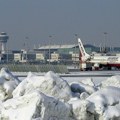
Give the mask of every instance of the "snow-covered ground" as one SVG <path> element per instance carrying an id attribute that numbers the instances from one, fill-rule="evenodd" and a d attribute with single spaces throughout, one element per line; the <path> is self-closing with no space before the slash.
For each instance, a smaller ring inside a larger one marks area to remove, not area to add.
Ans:
<path id="1" fill-rule="evenodd" d="M 79 72 L 72 72 L 68 74 L 60 74 L 56 73 L 60 76 L 63 76 L 60 78 L 62 78 L 68 82 L 69 83 L 73 82 L 74 81 L 78 82 L 77 81 L 85 80 L 89 78 L 91 78 L 95 83 L 96 84 L 102 83 L 100 82 L 103 81 L 110 77 L 111 76 L 113 76 L 120 75 L 120 71 L 81 71 Z M 18 78 L 21 80 L 25 79 L 28 73 L 26 72 L 13 72 L 12 74 L 16 75 L 14 76 L 19 76 Z M 47 73 L 34 73 L 36 75 L 43 76 Z"/>
<path id="2" fill-rule="evenodd" d="M 26 77 L 22 77 L 18 78 L 6 68 L 2 68 L 0 74 L 0 120 L 120 120 L 120 78 L 119 71 L 115 72 L 111 71 L 90 72 L 85 72 L 75 73 L 71 73 L 74 77 L 69 77 L 65 75 L 61 77 L 57 74 L 51 71 L 47 73 L 41 75 L 37 75 L 33 73 L 29 72 Z M 102 77 L 102 73 L 104 75 L 106 74 L 112 77 Z M 88 76 L 92 74 L 97 75 L 94 77 Z M 77 75 L 84 75 L 84 77 L 80 77 Z M 77 77 L 74 76 L 76 73 Z M 101 77 L 98 77 L 99 74 Z"/>
<path id="3" fill-rule="evenodd" d="M 69 83 L 76 82 L 86 81 L 88 79 L 92 79 L 96 85 L 100 84 L 102 80 L 103 82 L 105 80 L 109 77 L 61 77 Z"/>

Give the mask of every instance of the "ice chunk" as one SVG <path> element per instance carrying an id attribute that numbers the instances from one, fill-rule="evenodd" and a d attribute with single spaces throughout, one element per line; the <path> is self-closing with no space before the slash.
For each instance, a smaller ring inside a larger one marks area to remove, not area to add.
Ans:
<path id="1" fill-rule="evenodd" d="M 89 96 L 86 100 L 87 100 L 92 103 L 93 103 L 94 108 L 94 112 L 92 113 L 96 114 L 96 113 L 102 116 L 105 120 L 109 120 L 110 119 L 113 120 L 115 118 L 119 118 L 120 120 L 120 104 L 119 106 L 120 102 L 120 88 L 116 87 L 108 86 L 110 87 L 107 87 L 96 92 Z M 88 111 L 92 112 L 91 109 L 88 109 Z M 107 119 L 108 117 L 109 119 Z"/>
<path id="2" fill-rule="evenodd" d="M 71 105 L 62 102 L 57 99 L 53 98 L 54 97 L 49 97 L 38 91 L 34 91 L 33 93 L 27 94 L 26 95 L 11 99 L 10 99 L 3 103 L 3 107 L 1 111 L 1 119 L 18 120 L 76 120 L 72 118 L 72 110 Z"/>
<path id="3" fill-rule="evenodd" d="M 68 103 L 72 105 L 73 116 L 74 115 L 76 119 L 77 120 L 94 120 L 94 115 L 87 111 L 88 108 L 90 108 L 91 103 L 87 101 L 78 99 L 71 99 Z"/>
<path id="4" fill-rule="evenodd" d="M 57 98 L 62 99 L 66 101 L 67 101 L 72 97 L 72 93 L 69 85 L 66 81 L 61 78 L 56 74 L 55 73 L 50 71 L 50 73 L 49 71 L 46 75 L 45 73 L 45 76 L 38 76 L 31 73 L 29 73 L 28 77 L 19 84 L 18 87 L 14 90 L 13 95 L 15 97 L 17 97 L 22 94 L 22 95 L 31 93 L 33 91 L 37 89 L 38 90 L 46 94 L 46 95 L 53 96 Z"/>
<path id="5" fill-rule="evenodd" d="M 120 76 L 118 75 L 114 76 L 113 76 L 109 78 L 108 79 L 101 82 L 101 87 L 105 87 L 110 86 L 120 87 Z"/>
<path id="6" fill-rule="evenodd" d="M 2 68 L 0 72 L 0 100 L 4 101 L 5 100 L 12 97 L 12 93 L 13 91 L 19 83 L 19 80 L 6 68 Z"/>

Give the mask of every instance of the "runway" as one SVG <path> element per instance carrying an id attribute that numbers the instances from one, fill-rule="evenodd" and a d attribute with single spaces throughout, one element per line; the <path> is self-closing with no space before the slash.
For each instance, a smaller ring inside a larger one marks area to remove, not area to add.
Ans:
<path id="1" fill-rule="evenodd" d="M 55 73 L 57 74 L 61 77 L 110 77 L 116 75 L 120 75 L 120 71 L 80 71 L 78 72 L 71 72 L 68 74 L 63 74 Z M 17 77 L 27 77 L 28 73 L 29 72 L 13 72 L 13 74 Z M 41 76 L 45 75 L 46 73 L 32 72 L 34 74 Z"/>

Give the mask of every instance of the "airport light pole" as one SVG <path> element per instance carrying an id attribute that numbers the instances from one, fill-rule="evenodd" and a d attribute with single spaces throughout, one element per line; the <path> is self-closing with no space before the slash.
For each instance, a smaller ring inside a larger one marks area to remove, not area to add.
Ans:
<path id="1" fill-rule="evenodd" d="M 28 55 L 27 57 L 28 51 L 28 46 L 27 42 L 26 43 L 26 62 L 28 62 Z M 25 37 L 26 41 L 28 41 L 26 40 L 29 40 L 29 37 Z"/>
<path id="2" fill-rule="evenodd" d="M 107 39 L 106 38 L 108 33 L 106 32 L 104 32 L 104 40 L 105 44 L 104 48 L 104 52 L 107 52 L 107 48 L 106 43 L 107 45 Z"/>
<path id="3" fill-rule="evenodd" d="M 8 46 L 6 52 L 7 56 L 6 54 L 7 61 L 6 61 L 8 65 L 8 60 L 9 62 L 8 57 L 8 53 L 9 55 L 8 51 L 9 53 Z"/>
<path id="4" fill-rule="evenodd" d="M 50 54 L 51 56 L 50 49 L 50 41 L 52 37 L 53 36 L 49 35 L 49 66 L 50 64 Z"/>
<path id="5" fill-rule="evenodd" d="M 75 44 L 75 68 L 78 65 L 76 64 L 76 44 Z M 77 40 L 77 37 L 79 35 L 75 34 L 75 40 Z M 76 43 L 76 42 L 75 42 Z"/>

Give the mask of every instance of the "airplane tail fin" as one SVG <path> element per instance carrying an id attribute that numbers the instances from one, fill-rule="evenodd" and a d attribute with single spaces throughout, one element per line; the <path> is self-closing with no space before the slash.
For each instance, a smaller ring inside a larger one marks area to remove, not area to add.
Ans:
<path id="1" fill-rule="evenodd" d="M 86 53 L 85 49 L 82 42 L 80 38 L 78 38 L 78 43 L 80 51 L 80 60 L 82 60 L 84 62 L 88 60 L 89 58 L 90 60 L 90 55 Z"/>

